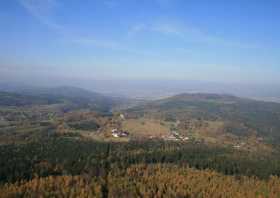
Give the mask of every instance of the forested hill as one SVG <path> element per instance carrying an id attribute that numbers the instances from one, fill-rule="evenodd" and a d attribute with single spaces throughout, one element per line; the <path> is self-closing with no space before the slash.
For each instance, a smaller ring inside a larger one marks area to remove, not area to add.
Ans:
<path id="1" fill-rule="evenodd" d="M 259 137 L 265 138 L 271 142 L 280 142 L 280 104 L 276 103 L 259 101 L 227 95 L 196 93 L 198 94 L 183 94 L 150 102 L 143 105 L 131 108 L 127 112 L 128 114 L 140 117 L 143 116 L 155 117 L 171 121 L 176 121 L 184 122 L 187 120 L 218 121 L 223 123 L 226 131 L 238 136 L 245 136 L 251 134 L 255 134 Z"/>
<path id="2" fill-rule="evenodd" d="M 0 91 L 0 106 L 17 106 L 40 105 L 63 104 L 70 106 L 73 106 L 77 108 L 88 108 L 94 110 L 103 112 L 107 112 L 111 111 L 112 107 L 118 104 L 122 99 L 108 97 L 98 93 L 93 92 L 79 88 L 73 87 L 58 87 L 56 88 L 24 88 L 16 90 L 8 91 Z"/>

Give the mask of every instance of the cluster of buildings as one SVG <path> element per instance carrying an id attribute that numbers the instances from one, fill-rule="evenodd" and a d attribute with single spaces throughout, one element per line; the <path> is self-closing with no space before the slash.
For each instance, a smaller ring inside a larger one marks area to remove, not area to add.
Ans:
<path id="1" fill-rule="evenodd" d="M 233 148 L 237 149 L 241 149 L 240 148 L 245 146 L 247 144 L 245 142 L 241 142 L 241 143 L 233 146 Z"/>
<path id="2" fill-rule="evenodd" d="M 117 129 L 113 129 L 112 132 L 112 136 L 117 138 L 122 137 L 126 137 L 130 134 L 126 131 L 119 130 Z"/>
<path id="3" fill-rule="evenodd" d="M 180 135 L 177 131 L 171 131 L 171 134 L 169 136 L 165 137 L 163 137 L 164 140 L 175 141 L 180 141 L 178 140 L 185 141 L 189 140 L 189 137 L 184 137 Z"/>

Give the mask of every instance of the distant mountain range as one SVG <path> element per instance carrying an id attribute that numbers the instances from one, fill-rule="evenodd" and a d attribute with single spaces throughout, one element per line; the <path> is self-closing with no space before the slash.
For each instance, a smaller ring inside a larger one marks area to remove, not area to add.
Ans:
<path id="1" fill-rule="evenodd" d="M 280 84 L 257 84 L 235 83 L 229 83 L 209 82 L 190 80 L 114 80 L 100 80 L 74 79 L 70 80 L 56 79 L 49 80 L 42 85 L 42 82 L 17 83 L 13 82 L 0 82 L 0 90 L 5 91 L 18 91 L 30 89 L 30 88 L 35 89 L 42 86 L 60 87 L 64 85 L 68 85 L 72 87 L 79 87 L 106 95 L 113 96 L 117 96 L 142 99 L 158 99 L 164 97 L 168 97 L 182 93 L 209 93 L 226 94 L 266 101 L 280 102 Z"/>

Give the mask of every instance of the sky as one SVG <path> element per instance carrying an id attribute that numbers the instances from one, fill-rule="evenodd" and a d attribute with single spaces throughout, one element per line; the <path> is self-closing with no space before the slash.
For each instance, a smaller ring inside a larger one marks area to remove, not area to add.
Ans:
<path id="1" fill-rule="evenodd" d="M 117 79 L 131 79 L 144 80 L 148 79 L 191 80 L 218 82 L 271 83 L 280 83 L 280 11 L 280 0 L 237 0 L 233 1 L 217 0 L 77 0 L 0 0 L 0 78 L 8 80 L 27 80 L 34 79 L 38 82 L 42 79 L 55 79 L 59 78 L 96 80 Z"/>

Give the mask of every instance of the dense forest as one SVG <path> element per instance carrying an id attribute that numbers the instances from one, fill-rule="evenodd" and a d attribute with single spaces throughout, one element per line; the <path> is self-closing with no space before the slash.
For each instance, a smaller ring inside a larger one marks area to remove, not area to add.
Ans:
<path id="1" fill-rule="evenodd" d="M 31 196 L 69 196 L 112 197 L 202 197 L 219 197 L 225 193 L 230 197 L 253 197 L 259 195 L 263 197 L 279 197 L 280 158 L 278 153 L 268 155 L 254 154 L 236 150 L 197 143 L 182 143 L 158 141 L 144 141 L 124 143 L 100 142 L 85 140 L 76 140 L 65 137 L 54 137 L 46 140 L 19 145 L 0 146 L 1 166 L 0 178 L 2 185 L 0 193 L 5 194 Z M 253 187 L 253 191 L 247 190 Z"/>
<path id="2" fill-rule="evenodd" d="M 261 197 L 277 198 L 280 194 L 279 187 L 280 183 L 279 178 L 273 177 L 266 181 L 259 180 L 255 178 L 242 177 L 237 179 L 231 176 L 225 176 L 209 170 L 204 171 L 200 171 L 186 167 L 180 167 L 169 165 L 162 165 L 156 164 L 154 165 L 138 165 L 132 166 L 125 170 L 121 169 L 110 171 L 105 179 L 101 177 L 94 177 L 88 178 L 85 176 L 51 176 L 44 178 L 36 178 L 27 182 L 18 182 L 12 185 L 5 185 L 0 191 L 3 197 L 93 197 L 175 197 L 191 197 L 195 198 L 200 197 L 211 197 L 215 198 L 222 197 L 244 197 L 248 198 Z"/>

